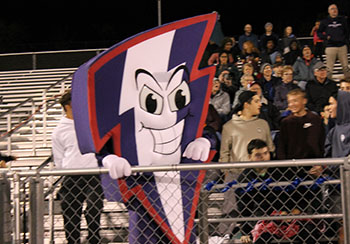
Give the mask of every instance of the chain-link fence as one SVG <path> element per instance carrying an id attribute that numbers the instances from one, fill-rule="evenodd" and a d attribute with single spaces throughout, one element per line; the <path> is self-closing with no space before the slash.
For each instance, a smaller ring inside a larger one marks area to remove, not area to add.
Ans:
<path id="1" fill-rule="evenodd" d="M 0 184 L 0 243 L 165 243 L 250 243 L 308 243 L 337 243 L 343 238 L 345 243 L 350 243 L 349 223 L 350 193 L 350 168 L 346 158 L 334 159 L 300 160 L 235 163 L 185 164 L 166 166 L 133 167 L 133 176 L 117 181 L 109 178 L 106 169 L 53 170 L 31 171 L 3 171 Z"/>

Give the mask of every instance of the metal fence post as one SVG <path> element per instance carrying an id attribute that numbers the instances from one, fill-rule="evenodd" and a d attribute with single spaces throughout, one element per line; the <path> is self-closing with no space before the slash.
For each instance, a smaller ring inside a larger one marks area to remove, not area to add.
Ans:
<path id="1" fill-rule="evenodd" d="M 35 177 L 33 177 L 30 181 L 30 188 L 29 186 L 30 191 L 29 196 L 30 208 L 29 221 L 30 239 L 30 243 L 41 244 L 43 244 L 44 236 L 44 226 L 43 222 L 44 214 L 44 200 L 43 187 L 43 183 L 39 176 Z"/>
<path id="2" fill-rule="evenodd" d="M 36 53 L 32 53 L 32 69 L 35 70 L 36 70 L 37 66 L 37 54 Z"/>
<path id="3" fill-rule="evenodd" d="M 13 190 L 14 218 L 14 243 L 21 243 L 21 211 L 20 207 L 21 203 L 20 196 L 21 196 L 20 187 L 20 177 L 16 171 L 13 176 Z"/>
<path id="4" fill-rule="evenodd" d="M 12 242 L 12 237 L 11 233 L 12 229 L 11 214 L 11 202 L 10 189 L 10 185 L 9 181 L 8 181 L 5 173 L 1 175 L 0 176 L 0 243 L 9 244 Z"/>
<path id="5" fill-rule="evenodd" d="M 200 196 L 198 208 L 198 216 L 199 220 L 198 227 L 198 233 L 199 239 L 201 244 L 208 244 L 209 236 L 209 232 L 208 213 L 208 208 L 209 192 L 202 189 L 200 193 Z"/>
<path id="6" fill-rule="evenodd" d="M 342 194 L 343 202 L 342 200 L 343 206 L 343 220 L 344 234 L 344 238 L 345 244 L 350 244 L 350 166 L 349 157 L 345 159 L 343 168 L 341 166 L 343 182 L 342 183 Z"/>

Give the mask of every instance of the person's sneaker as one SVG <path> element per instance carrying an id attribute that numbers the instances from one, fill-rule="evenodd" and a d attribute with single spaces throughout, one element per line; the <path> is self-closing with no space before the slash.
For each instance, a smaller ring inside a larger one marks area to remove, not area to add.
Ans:
<path id="1" fill-rule="evenodd" d="M 230 236 L 231 235 L 227 234 L 222 237 L 223 236 L 210 236 L 208 242 L 208 244 L 224 244 L 226 240 L 227 241 L 230 240 Z M 196 243 L 198 244 L 200 243 L 199 239 L 197 236 Z"/>
<path id="2" fill-rule="evenodd" d="M 227 234 L 225 235 L 223 236 L 225 237 L 214 236 L 217 237 L 212 240 L 210 237 L 209 240 L 209 244 L 222 244 L 229 240 L 230 240 L 230 236 L 231 235 Z"/>

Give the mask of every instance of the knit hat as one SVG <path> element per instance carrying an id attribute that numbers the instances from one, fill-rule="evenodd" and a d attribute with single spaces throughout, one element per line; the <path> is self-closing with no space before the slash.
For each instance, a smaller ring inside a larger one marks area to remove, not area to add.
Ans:
<path id="1" fill-rule="evenodd" d="M 271 22 L 267 22 L 264 27 L 266 28 L 268 26 L 272 26 L 273 28 L 273 24 Z"/>
<path id="2" fill-rule="evenodd" d="M 264 69 L 268 66 L 270 66 L 272 70 L 272 65 L 269 63 L 265 63 L 261 65 L 260 69 L 260 73 L 263 73 Z"/>
<path id="3" fill-rule="evenodd" d="M 233 109 L 233 113 L 236 114 L 240 111 L 242 111 L 244 106 L 244 103 L 248 102 L 252 97 L 256 95 L 256 93 L 251 91 L 244 91 L 239 95 L 237 104 Z"/>

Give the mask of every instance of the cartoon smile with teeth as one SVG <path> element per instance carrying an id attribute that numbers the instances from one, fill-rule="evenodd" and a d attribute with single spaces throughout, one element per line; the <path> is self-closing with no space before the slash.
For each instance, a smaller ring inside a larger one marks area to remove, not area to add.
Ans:
<path id="1" fill-rule="evenodd" d="M 173 71 L 161 73 L 156 73 L 152 74 L 144 69 L 139 69 L 135 71 L 136 85 L 138 93 L 139 107 L 135 111 L 136 133 L 136 140 L 141 142 L 137 145 L 143 145 L 138 152 L 141 156 L 145 151 L 163 155 L 170 155 L 175 154 L 177 158 L 173 163 L 178 163 L 181 156 L 181 148 L 180 148 L 185 119 L 177 121 L 177 112 L 185 108 L 190 103 L 191 99 L 190 89 L 188 85 L 188 79 L 189 75 L 186 66 L 181 65 Z M 161 162 L 155 162 L 152 160 L 147 164 L 160 164 Z M 142 144 L 142 141 L 148 142 L 150 148 Z M 166 164 L 170 162 L 162 162 Z"/>
<path id="2" fill-rule="evenodd" d="M 109 169 L 109 175 L 101 175 L 105 196 L 109 200 L 123 201 L 129 210 L 129 243 L 195 243 L 194 218 L 199 197 L 199 191 L 204 177 L 205 171 L 186 171 L 156 172 L 131 175 L 131 166 L 166 165 L 185 163 L 203 162 L 211 159 L 211 141 L 202 136 L 210 96 L 211 84 L 215 71 L 215 66 L 199 70 L 198 66 L 208 42 L 216 20 L 216 14 L 208 14 L 167 24 L 132 37 L 112 47 L 81 66 L 74 75 L 72 85 L 72 103 L 74 119 L 80 150 L 84 153 L 93 152 L 99 155 L 101 165 Z"/>

